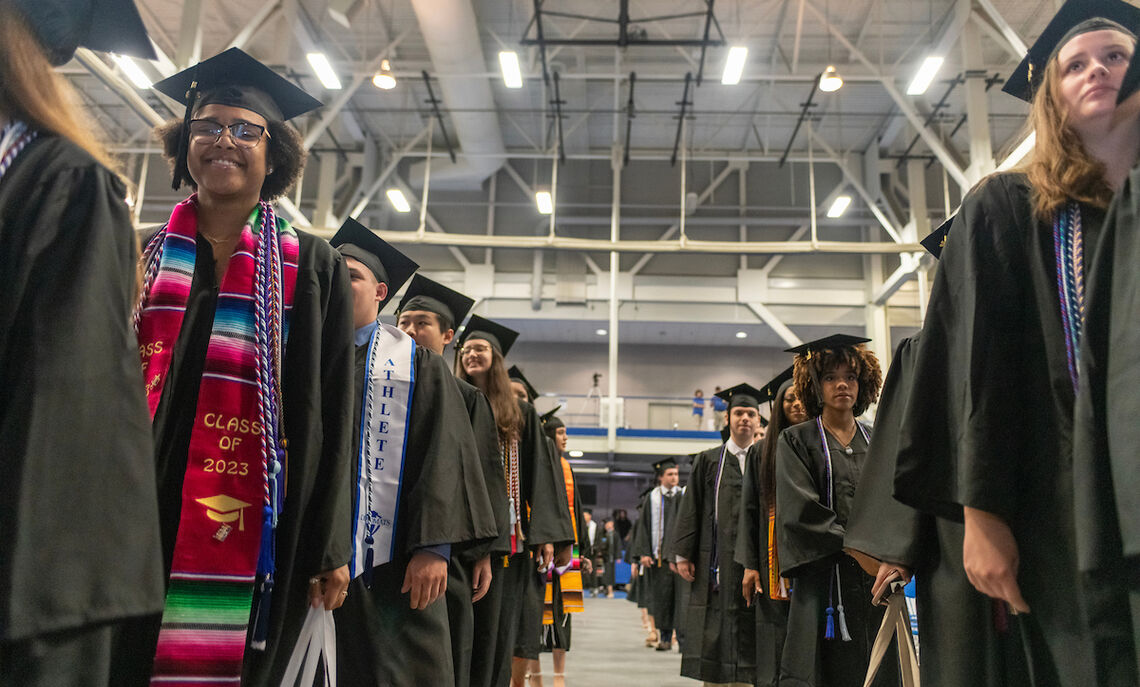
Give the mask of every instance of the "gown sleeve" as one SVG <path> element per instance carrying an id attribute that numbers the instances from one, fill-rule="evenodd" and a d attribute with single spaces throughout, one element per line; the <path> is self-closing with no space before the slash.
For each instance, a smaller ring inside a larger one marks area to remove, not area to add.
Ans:
<path id="1" fill-rule="evenodd" d="M 760 465 L 763 442 L 757 442 L 748 450 L 743 478 L 741 504 L 734 560 L 746 569 L 761 570 L 759 543 L 761 538 L 760 528 L 767 528 L 768 517 L 763 506 L 760 491 Z"/>
<path id="2" fill-rule="evenodd" d="M 704 474 L 706 470 L 707 457 L 705 453 L 700 453 L 693 463 L 690 479 L 680 505 L 672 542 L 671 550 L 675 557 L 680 557 L 696 564 L 699 559 L 701 526 L 701 516 L 704 508 L 705 490 Z"/>
<path id="3" fill-rule="evenodd" d="M 649 493 L 646 493 L 638 505 L 638 518 L 631 532 L 630 553 L 632 559 L 637 560 L 642 556 L 652 556 L 650 541 L 651 537 L 650 505 L 652 501 Z"/>
<path id="4" fill-rule="evenodd" d="M 777 538 L 782 577 L 794 578 L 812 565 L 828 559 L 841 552 L 843 546 L 844 528 L 838 523 L 835 511 L 821 503 L 822 499 L 815 477 L 813 454 L 799 437 L 799 432 L 789 428 L 780 434 L 776 460 Z M 814 430 L 814 423 L 804 423 Z"/>
<path id="5" fill-rule="evenodd" d="M 464 382 L 460 382 L 482 468 L 483 481 L 492 511 L 498 536 L 493 540 L 471 546 L 463 554 L 465 558 L 475 561 L 491 553 L 510 553 L 510 529 L 506 495 L 507 491 L 497 433 L 492 409 L 484 394 L 476 388 Z"/>
<path id="6" fill-rule="evenodd" d="M 879 560 L 913 567 L 918 560 L 921 540 L 921 517 L 918 511 L 895 500 L 893 496 L 893 485 L 897 462 L 898 439 L 902 427 L 903 415 L 911 393 L 914 350 L 918 344 L 918 335 L 900 342 L 885 381 L 876 415 L 876 430 L 869 445 L 865 464 L 862 469 L 846 527 L 844 546 L 868 554 Z"/>
<path id="7" fill-rule="evenodd" d="M 520 459 L 529 462 L 528 490 L 523 496 L 530 509 L 529 519 L 528 544 L 534 546 L 549 543 L 560 545 L 573 541 L 573 532 L 560 465 L 557 471 L 537 414 L 531 404 L 520 401 L 520 409 L 523 414 L 524 426 L 520 442 Z"/>
<path id="8" fill-rule="evenodd" d="M 1033 285 L 1025 259 L 1023 232 L 1041 230 L 1032 217 L 1025 188 L 1018 189 L 1015 174 L 992 177 L 967 196 L 948 236 L 936 278 L 914 373 L 917 386 L 922 389 L 907 409 L 895 486 L 899 500 L 941 516 L 961 520 L 963 505 L 993 513 L 1009 521 L 1018 506 L 1018 432 L 1009 431 L 1025 422 L 1019 415 L 1023 351 L 1018 345 L 1030 314 Z"/>

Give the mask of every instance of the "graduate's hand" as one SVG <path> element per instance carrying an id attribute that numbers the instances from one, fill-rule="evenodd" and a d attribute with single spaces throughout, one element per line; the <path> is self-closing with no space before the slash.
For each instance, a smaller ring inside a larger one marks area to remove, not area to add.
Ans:
<path id="1" fill-rule="evenodd" d="M 669 565 L 671 571 L 676 574 L 678 571 L 677 564 L 674 562 L 670 562 Z"/>
<path id="2" fill-rule="evenodd" d="M 350 580 L 348 566 L 346 565 L 334 570 L 322 572 L 310 578 L 309 593 L 310 605 L 314 608 L 319 608 L 323 605 L 326 610 L 335 610 L 343 604 L 347 596 L 347 591 Z"/>
<path id="3" fill-rule="evenodd" d="M 1008 525 L 1000 517 L 984 511 L 968 507 L 964 508 L 965 532 L 963 547 L 963 563 L 969 581 L 980 592 L 990 597 L 1006 601 L 1015 612 L 1028 613 L 1030 609 L 1021 594 L 1017 581 L 1019 562 L 1019 553 L 1017 544 Z"/>
<path id="4" fill-rule="evenodd" d="M 887 594 L 889 584 L 895 580 L 900 580 L 905 583 L 909 583 L 912 573 L 909 568 L 901 565 L 883 561 L 880 564 L 872 590 L 872 602 L 876 599 L 880 599 L 880 605 L 886 605 L 882 598 Z"/>
<path id="5" fill-rule="evenodd" d="M 552 543 L 545 544 L 542 544 L 536 553 L 539 553 L 539 569 L 544 570 L 549 569 L 549 565 L 554 555 L 554 548 Z"/>
<path id="6" fill-rule="evenodd" d="M 690 561 L 684 560 L 676 563 L 677 573 L 684 579 L 689 582 L 695 582 L 695 565 Z"/>
<path id="7" fill-rule="evenodd" d="M 647 568 L 652 567 L 653 563 L 653 559 L 648 556 L 640 556 L 640 565 Z"/>
<path id="8" fill-rule="evenodd" d="M 570 564 L 573 553 L 573 544 L 571 543 L 560 548 L 555 555 L 554 560 L 555 566 L 561 568 Z"/>
<path id="9" fill-rule="evenodd" d="M 588 558 L 582 558 L 581 561 L 582 569 L 585 573 L 589 574 L 592 570 L 593 566 L 591 560 Z"/>
<path id="10" fill-rule="evenodd" d="M 747 606 L 751 606 L 755 594 L 761 592 L 761 580 L 759 570 L 745 568 L 742 583 L 742 594 Z"/>
<path id="11" fill-rule="evenodd" d="M 446 588 L 448 561 L 436 554 L 425 551 L 417 551 L 408 564 L 404 581 L 400 593 L 410 593 L 410 607 L 414 610 L 424 610 L 440 597 Z"/>
<path id="12" fill-rule="evenodd" d="M 473 568 L 473 574 L 472 587 L 473 591 L 472 602 L 474 603 L 480 601 L 488 592 L 491 584 L 492 576 L 490 554 L 480 558 Z"/>

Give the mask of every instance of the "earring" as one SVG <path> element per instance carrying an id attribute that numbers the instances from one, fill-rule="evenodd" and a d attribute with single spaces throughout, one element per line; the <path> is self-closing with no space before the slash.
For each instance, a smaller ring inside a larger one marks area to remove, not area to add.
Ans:
<path id="1" fill-rule="evenodd" d="M 274 168 L 271 166 L 270 166 L 267 171 L 267 175 L 272 175 L 274 172 Z"/>

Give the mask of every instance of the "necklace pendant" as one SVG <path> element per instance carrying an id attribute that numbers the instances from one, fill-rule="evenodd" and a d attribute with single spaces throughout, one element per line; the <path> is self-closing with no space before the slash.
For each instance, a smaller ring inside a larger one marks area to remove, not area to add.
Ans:
<path id="1" fill-rule="evenodd" d="M 849 446 L 848 446 L 844 448 L 844 450 L 845 454 L 850 455 L 854 454 L 853 453 L 853 449 Z"/>

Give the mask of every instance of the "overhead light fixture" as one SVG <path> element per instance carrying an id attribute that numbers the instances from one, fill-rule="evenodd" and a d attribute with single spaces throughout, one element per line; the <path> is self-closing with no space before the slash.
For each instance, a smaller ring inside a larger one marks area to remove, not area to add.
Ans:
<path id="1" fill-rule="evenodd" d="M 828 65 L 824 71 L 820 76 L 818 86 L 821 91 L 828 92 L 834 92 L 840 89 L 843 85 L 843 81 L 834 65 Z"/>
<path id="2" fill-rule="evenodd" d="M 383 90 L 391 90 L 397 85 L 397 81 L 391 69 L 390 61 L 387 59 L 383 59 L 380 66 L 380 70 L 376 72 L 372 79 L 373 86 Z"/>
<path id="3" fill-rule="evenodd" d="M 605 336 L 609 333 L 608 332 L 605 328 L 600 328 L 595 331 L 596 335 L 601 336 Z"/>
<path id="4" fill-rule="evenodd" d="M 396 188 L 386 190 L 386 195 L 394 209 L 398 212 L 402 213 L 406 213 L 410 211 L 410 205 L 408 201 L 401 190 Z"/>
<path id="5" fill-rule="evenodd" d="M 549 215 L 553 213 L 553 200 L 550 191 L 538 191 L 535 195 L 536 203 L 540 214 Z"/>
<path id="6" fill-rule="evenodd" d="M 584 452 L 579 450 L 573 450 L 569 452 L 569 457 L 574 458 L 580 458 L 584 456 Z"/>
<path id="7" fill-rule="evenodd" d="M 743 331 L 740 331 L 736 332 L 735 337 L 739 339 L 744 339 L 748 336 L 747 332 Z"/>
<path id="8" fill-rule="evenodd" d="M 320 52 L 309 52 L 306 56 L 318 79 L 327 90 L 338 90 L 342 88 L 342 85 L 326 55 Z"/>
<path id="9" fill-rule="evenodd" d="M 908 86 L 906 91 L 907 95 L 913 96 L 922 94 L 926 92 L 944 62 L 944 58 L 940 56 L 927 56 L 915 76 Z"/>
<path id="10" fill-rule="evenodd" d="M 582 466 L 580 467 L 575 467 L 573 472 L 580 474 L 610 474 L 610 468 L 606 467 L 590 467 Z"/>
<path id="11" fill-rule="evenodd" d="M 841 195 L 836 197 L 826 214 L 827 218 L 837 218 L 842 216 L 852 202 L 852 197 L 848 195 Z"/>
<path id="12" fill-rule="evenodd" d="M 516 89 L 521 88 L 523 83 L 520 65 L 517 53 L 513 51 L 501 51 L 499 54 L 499 60 L 504 82 L 507 88 Z"/>
<path id="13" fill-rule="evenodd" d="M 748 48 L 741 46 L 735 46 L 729 49 L 721 81 L 722 85 L 735 85 L 740 82 L 748 54 Z"/>
<path id="14" fill-rule="evenodd" d="M 143 90 L 151 88 L 152 81 L 130 57 L 111 53 L 112 59 L 128 78 L 136 88 Z"/>

